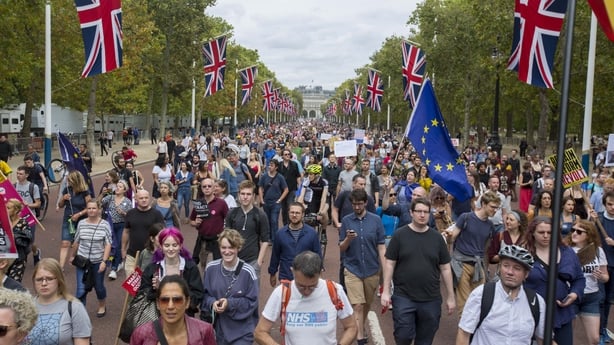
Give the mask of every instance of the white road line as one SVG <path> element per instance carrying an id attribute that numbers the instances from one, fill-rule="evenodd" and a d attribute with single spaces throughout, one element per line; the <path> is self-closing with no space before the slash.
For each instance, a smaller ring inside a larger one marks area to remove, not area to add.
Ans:
<path id="1" fill-rule="evenodd" d="M 368 321 L 370 329 L 370 343 L 377 345 L 385 345 L 386 343 L 385 339 L 382 333 L 379 321 L 377 315 L 374 311 L 369 311 L 368 316 Z"/>

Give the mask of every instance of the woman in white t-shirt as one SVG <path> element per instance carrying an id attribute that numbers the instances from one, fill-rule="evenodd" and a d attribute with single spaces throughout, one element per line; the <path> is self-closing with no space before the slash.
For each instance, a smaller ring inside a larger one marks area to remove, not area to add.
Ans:
<path id="1" fill-rule="evenodd" d="M 599 307 L 600 301 L 604 295 L 602 288 L 603 284 L 609 280 L 609 276 L 607 268 L 607 258 L 601 246 L 601 242 L 599 234 L 593 222 L 585 220 L 578 220 L 573 226 L 570 235 L 565 238 L 566 242 L 577 254 L 580 261 L 586 282 L 584 291 L 584 295 L 578 306 L 580 319 L 582 320 L 587 337 L 587 344 L 598 344 L 600 339 L 600 312 Z"/>
<path id="2" fill-rule="evenodd" d="M 163 181 L 171 182 L 173 174 L 173 170 L 169 162 L 168 157 L 158 157 L 154 166 L 152 170 L 152 174 L 154 182 L 153 190 L 152 193 L 152 197 L 156 198 L 160 197 L 159 190 L 159 183 Z"/>

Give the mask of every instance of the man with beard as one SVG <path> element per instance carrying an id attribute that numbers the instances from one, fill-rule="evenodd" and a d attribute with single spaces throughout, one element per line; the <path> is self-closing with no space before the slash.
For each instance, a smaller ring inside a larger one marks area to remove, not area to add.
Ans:
<path id="1" fill-rule="evenodd" d="M 456 345 L 465 345 L 472 344 L 477 345 L 510 343 L 509 339 L 513 339 L 513 344 L 530 344 L 534 334 L 538 344 L 543 344 L 543 339 L 546 307 L 543 298 L 534 291 L 523 287 L 523 282 L 528 276 L 533 266 L 534 260 L 531 254 L 524 248 L 514 245 L 505 245 L 499 252 L 500 261 L 499 266 L 499 272 L 500 280 L 495 283 L 488 283 L 477 288 L 471 293 L 465 305 L 457 334 Z M 482 303 L 491 303 L 490 307 L 485 309 Z M 487 315 L 482 315 L 485 310 Z"/>
<path id="2" fill-rule="evenodd" d="M 431 344 L 439 326 L 442 300 L 440 283 L 443 281 L 446 293 L 446 308 L 448 315 L 452 314 L 455 308 L 455 302 L 449 252 L 445 241 L 438 231 L 428 225 L 431 209 L 431 203 L 426 198 L 415 198 L 411 204 L 412 222 L 397 229 L 391 239 L 385 254 L 386 258 L 383 271 L 384 280 L 381 303 L 384 308 L 388 308 L 393 301 L 394 338 L 397 344 L 408 344 L 415 340 L 415 344 Z M 390 291 L 394 281 L 394 296 Z"/>

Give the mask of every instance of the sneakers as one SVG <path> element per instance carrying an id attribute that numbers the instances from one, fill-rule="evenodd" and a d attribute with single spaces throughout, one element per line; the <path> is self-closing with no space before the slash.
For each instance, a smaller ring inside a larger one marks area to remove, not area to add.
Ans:
<path id="1" fill-rule="evenodd" d="M 34 254 L 33 255 L 33 263 L 35 267 L 37 264 L 41 259 L 41 250 L 42 249 L 38 248 L 36 253 Z"/>
<path id="2" fill-rule="evenodd" d="M 124 267 L 124 263 L 123 262 L 119 264 L 116 270 L 116 272 L 117 272 L 121 271 Z"/>
<path id="3" fill-rule="evenodd" d="M 117 278 L 117 272 L 115 270 L 111 270 L 108 276 L 108 278 L 112 280 L 116 280 Z"/>

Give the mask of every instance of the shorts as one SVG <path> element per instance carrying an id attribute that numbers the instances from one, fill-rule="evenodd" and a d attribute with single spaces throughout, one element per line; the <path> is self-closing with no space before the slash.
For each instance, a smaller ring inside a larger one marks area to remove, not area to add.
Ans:
<path id="1" fill-rule="evenodd" d="M 578 306 L 579 312 L 577 313 L 581 316 L 600 316 L 600 304 L 604 298 L 604 295 L 601 290 L 593 293 L 584 294 L 582 301 Z"/>
<path id="2" fill-rule="evenodd" d="M 68 223 L 67 219 L 64 219 L 61 230 L 61 240 L 64 241 L 74 242 L 74 234 L 70 234 Z M 77 223 L 74 224 L 75 230 L 77 227 Z"/>
<path id="3" fill-rule="evenodd" d="M 365 278 L 361 279 L 346 269 L 344 271 L 345 285 L 347 292 L 348 299 L 352 305 L 365 304 L 370 307 L 374 298 L 375 292 L 379 285 L 379 273 Z"/>

